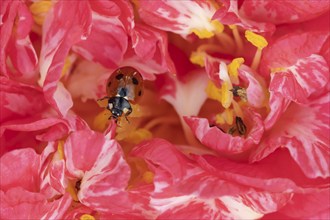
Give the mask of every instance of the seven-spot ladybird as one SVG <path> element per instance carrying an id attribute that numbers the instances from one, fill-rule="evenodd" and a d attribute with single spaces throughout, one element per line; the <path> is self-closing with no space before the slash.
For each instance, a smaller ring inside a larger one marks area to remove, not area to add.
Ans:
<path id="1" fill-rule="evenodd" d="M 132 113 L 132 109 L 131 104 L 136 103 L 138 99 L 142 96 L 143 92 L 143 79 L 141 75 L 137 70 L 132 67 L 126 66 L 127 67 L 122 67 L 114 71 L 111 75 L 107 81 L 106 86 L 106 91 L 108 96 L 101 99 L 100 100 L 108 99 L 108 104 L 106 108 L 111 112 L 111 116 L 109 118 L 113 118 L 117 122 L 120 117 L 124 116 L 128 122 L 127 116 Z"/>

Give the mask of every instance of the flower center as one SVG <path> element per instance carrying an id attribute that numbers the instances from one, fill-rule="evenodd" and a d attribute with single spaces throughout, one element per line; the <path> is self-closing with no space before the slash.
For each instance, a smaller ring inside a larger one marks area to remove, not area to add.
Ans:
<path id="1" fill-rule="evenodd" d="M 219 125 L 221 130 L 232 135 L 236 133 L 240 135 L 245 135 L 247 130 L 246 126 L 244 122 L 244 115 L 241 107 L 245 105 L 247 101 L 247 96 L 245 88 L 239 85 L 238 70 L 244 61 L 244 58 L 235 58 L 227 67 L 223 61 L 220 65 L 220 75 L 221 84 L 220 88 L 215 85 L 211 80 L 207 85 L 206 92 L 209 98 L 220 102 L 224 110 L 216 115 L 214 120 L 216 125 Z"/>

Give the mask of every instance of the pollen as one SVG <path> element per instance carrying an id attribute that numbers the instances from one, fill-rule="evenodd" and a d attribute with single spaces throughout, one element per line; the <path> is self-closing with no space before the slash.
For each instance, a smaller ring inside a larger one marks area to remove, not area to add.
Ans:
<path id="1" fill-rule="evenodd" d="M 108 118 L 110 117 L 111 113 L 106 109 L 104 110 L 97 115 L 94 119 L 93 124 L 93 129 L 94 129 L 98 131 L 103 131 L 105 130 L 108 123 Z"/>
<path id="2" fill-rule="evenodd" d="M 233 59 L 231 63 L 228 66 L 228 72 L 232 83 L 235 84 L 239 84 L 238 71 L 239 68 L 244 62 L 245 61 L 244 58 L 236 58 L 234 59 Z"/>
<path id="3" fill-rule="evenodd" d="M 43 25 L 44 20 L 47 13 L 50 9 L 52 6 L 52 2 L 48 0 L 40 0 L 42 1 L 37 1 L 30 5 L 30 10 L 33 16 L 35 23 L 41 26 Z"/>
<path id="4" fill-rule="evenodd" d="M 198 65 L 202 67 L 206 66 L 205 65 L 205 52 L 192 52 L 190 56 L 190 59 L 191 63 Z"/>
<path id="5" fill-rule="evenodd" d="M 130 143 L 137 144 L 144 140 L 147 140 L 152 138 L 152 134 L 149 130 L 142 128 L 138 128 L 140 129 L 134 129 L 130 131 L 118 132 L 118 133 L 116 137 L 117 140 L 123 140 Z M 118 131 L 118 129 L 116 130 Z"/>
<path id="6" fill-rule="evenodd" d="M 205 90 L 206 93 L 209 98 L 215 100 L 219 102 L 221 102 L 221 90 L 217 87 L 216 86 L 212 81 L 209 81 L 207 86 Z"/>
<path id="7" fill-rule="evenodd" d="M 95 219 L 92 215 L 86 214 L 84 214 L 80 216 L 80 220 L 95 220 Z"/>
<path id="8" fill-rule="evenodd" d="M 268 43 L 266 39 L 262 36 L 251 31 L 247 30 L 245 33 L 245 35 L 246 39 L 256 47 L 259 49 L 262 49 L 268 45 Z"/>
<path id="9" fill-rule="evenodd" d="M 147 171 L 143 173 L 143 179 L 147 184 L 148 182 L 148 184 L 153 182 L 154 177 L 154 173 L 150 171 Z"/>

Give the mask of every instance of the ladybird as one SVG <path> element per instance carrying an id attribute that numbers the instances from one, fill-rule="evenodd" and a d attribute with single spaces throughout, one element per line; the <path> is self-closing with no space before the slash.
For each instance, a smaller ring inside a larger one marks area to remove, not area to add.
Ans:
<path id="1" fill-rule="evenodd" d="M 106 88 L 107 96 L 99 100 L 108 99 L 107 108 L 111 113 L 110 119 L 112 118 L 117 122 L 123 115 L 128 122 L 127 116 L 128 116 L 132 113 L 132 109 L 131 104 L 135 104 L 140 98 L 143 94 L 143 79 L 140 73 L 134 68 L 129 66 L 125 66 L 118 69 L 113 72 L 108 79 L 106 83 Z"/>

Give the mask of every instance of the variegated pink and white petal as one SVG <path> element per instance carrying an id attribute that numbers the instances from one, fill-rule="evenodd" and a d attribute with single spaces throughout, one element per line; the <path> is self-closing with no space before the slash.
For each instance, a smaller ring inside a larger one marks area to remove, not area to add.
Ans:
<path id="1" fill-rule="evenodd" d="M 34 84 L 38 76 L 36 70 L 38 59 L 35 50 L 30 40 L 29 34 L 32 28 L 33 21 L 31 13 L 24 2 L 18 1 L 3 1 L 1 9 L 2 24 L 1 25 L 1 35 L 0 64 L 2 73 L 16 80 Z M 14 69 L 9 70 L 6 63 L 9 59 Z"/>
<path id="2" fill-rule="evenodd" d="M 22 188 L 12 188 L 6 192 L 0 191 L 1 204 L 0 211 L 0 218 L 3 219 L 61 219 L 65 212 L 68 210 L 72 200 L 69 194 L 66 194 L 60 198 L 52 201 L 48 201 L 46 197 L 40 193 L 34 192 L 30 192 Z"/>
<path id="3" fill-rule="evenodd" d="M 132 10 L 130 5 L 121 1 L 90 1 L 90 5 L 92 10 L 92 21 L 90 34 L 87 39 L 81 41 L 74 45 L 72 49 L 86 59 L 92 61 L 99 63 L 108 68 L 116 68 L 123 59 L 123 57 L 128 45 L 128 32 L 134 24 Z M 120 20 L 123 15 L 129 16 L 126 19 Z M 125 21 L 125 24 L 121 23 Z M 128 27 L 124 26 L 128 24 Z M 109 10 L 104 10 L 106 8 Z"/>
<path id="4" fill-rule="evenodd" d="M 130 169 L 123 157 L 123 153 L 119 145 L 116 141 L 105 138 L 103 134 L 89 130 L 73 132 L 68 138 L 65 144 L 64 148 L 66 159 L 66 166 L 71 175 L 75 176 L 77 180 L 81 180 L 80 189 L 78 193 L 78 198 L 81 203 L 95 210 L 102 212 L 121 213 L 131 211 L 133 203 L 130 199 L 130 196 L 126 189 L 130 175 Z"/>
<path id="5" fill-rule="evenodd" d="M 309 101 L 309 104 L 301 105 L 295 103 L 291 103 L 285 112 L 269 131 L 265 133 L 265 135 L 258 148 L 251 156 L 251 161 L 258 161 L 267 156 L 278 148 L 283 147 L 287 148 L 294 159 L 299 165 L 305 174 L 307 176 L 311 178 L 321 177 L 326 178 L 330 176 L 329 166 L 330 164 L 330 149 L 329 145 L 330 139 L 330 117 L 329 110 L 330 108 L 329 91 L 320 97 Z"/>
<path id="6" fill-rule="evenodd" d="M 267 46 L 263 51 L 263 55 L 261 60 L 259 69 L 262 75 L 267 76 L 272 72 L 280 71 L 289 67 L 293 67 L 299 63 L 304 64 L 300 62 L 314 54 L 319 56 L 330 36 L 328 32 L 320 31 L 315 31 L 313 32 L 297 33 L 293 33 L 285 35 L 276 40 L 272 43 Z M 321 60 L 321 57 L 316 59 Z M 326 57 L 323 58 L 327 59 Z"/>
<path id="7" fill-rule="evenodd" d="M 72 101 L 70 95 L 63 85 L 58 83 L 61 75 L 65 59 L 69 51 L 74 44 L 86 38 L 89 34 L 91 22 L 91 11 L 88 2 L 84 1 L 60 1 L 55 4 L 47 15 L 43 27 L 43 35 L 41 52 L 40 57 L 40 71 L 41 77 L 39 82 L 43 87 L 44 93 L 47 101 L 62 115 L 66 115 L 68 110 L 72 107 Z M 72 17 L 71 13 L 72 11 L 76 11 Z"/>
<path id="8" fill-rule="evenodd" d="M 328 11 L 329 9 L 329 2 L 325 1 L 292 1 L 288 0 L 280 1 L 256 0 L 251 0 L 247 1 L 244 1 L 240 9 L 241 13 L 248 18 L 258 21 L 269 22 L 276 24 L 290 23 L 299 22 L 305 21 L 316 17 Z"/>
<path id="9" fill-rule="evenodd" d="M 308 98 L 313 95 L 317 95 L 323 92 L 326 86 L 329 82 L 329 68 L 326 62 L 322 56 L 314 54 L 309 56 L 298 60 L 294 66 L 287 67 L 285 71 L 276 72 L 271 74 L 271 81 L 269 86 L 269 90 L 280 94 L 285 98 L 297 103 L 308 103 Z"/>
<path id="10" fill-rule="evenodd" d="M 155 73 L 162 73 L 169 72 L 174 74 L 176 72 L 173 61 L 169 55 L 168 48 L 168 41 L 166 33 L 151 27 L 138 23 L 135 27 L 131 34 L 132 40 L 132 46 L 137 56 L 143 61 L 152 61 L 158 64 L 159 68 L 162 72 L 158 71 Z"/>
<path id="11" fill-rule="evenodd" d="M 149 167 L 155 174 L 154 180 L 155 190 L 151 197 L 150 205 L 157 210 L 160 218 L 169 218 L 188 219 L 192 217 L 200 219 L 231 218 L 242 218 L 244 215 L 253 218 L 260 218 L 265 213 L 271 212 L 276 210 L 284 205 L 290 196 L 290 194 L 269 193 L 255 190 L 245 186 L 231 183 L 209 172 L 202 169 L 196 164 L 181 153 L 172 145 L 166 141 L 161 139 L 154 139 L 137 146 L 133 151 L 133 155 L 143 158 L 149 165 Z M 266 204 L 261 204 L 266 198 L 270 202 Z"/>
<path id="12" fill-rule="evenodd" d="M 255 32 L 271 32 L 271 33 L 275 31 L 275 27 L 274 25 L 270 23 L 266 23 L 263 21 L 259 21 L 251 19 L 248 19 L 240 14 L 238 10 L 238 1 L 234 0 L 226 0 L 222 1 L 219 1 L 221 5 L 221 6 L 215 13 L 212 18 L 213 19 L 217 20 L 224 24 L 229 25 L 237 25 L 242 27 L 245 29 L 251 30 Z"/>
<path id="13" fill-rule="evenodd" d="M 199 141 L 206 146 L 212 149 L 222 153 L 235 154 L 244 152 L 250 149 L 254 146 L 259 143 L 262 136 L 264 132 L 263 122 L 259 114 L 251 110 L 245 109 L 245 117 L 250 122 L 248 124 L 252 126 L 252 127 L 246 137 L 232 136 L 231 134 L 225 133 L 216 127 L 210 127 L 209 121 L 205 118 L 191 117 L 184 117 L 185 121 Z"/>
<path id="14" fill-rule="evenodd" d="M 210 21 L 216 9 L 211 2 L 207 1 L 198 0 L 189 2 L 181 1 L 171 1 L 161 0 L 157 1 L 147 0 L 140 0 L 139 3 L 139 13 L 143 21 L 150 25 L 159 29 L 175 33 L 185 37 L 192 33 L 194 29 L 201 30 L 206 30 L 211 32 L 215 30 L 215 27 L 211 25 Z"/>

